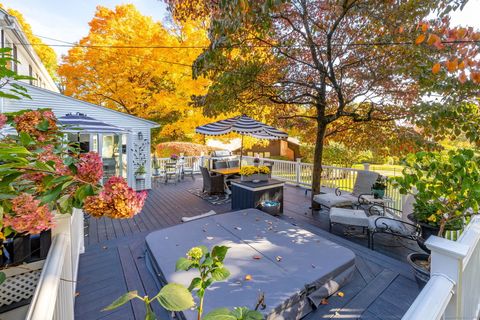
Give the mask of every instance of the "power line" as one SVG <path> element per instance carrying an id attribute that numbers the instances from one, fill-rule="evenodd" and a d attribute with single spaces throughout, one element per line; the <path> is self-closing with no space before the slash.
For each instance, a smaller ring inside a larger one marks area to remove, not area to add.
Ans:
<path id="1" fill-rule="evenodd" d="M 65 47 L 93 48 L 110 49 L 208 49 L 208 46 L 170 46 L 158 45 L 154 46 L 150 45 L 86 45 L 71 43 L 59 40 L 55 40 L 53 41 L 63 42 L 66 44 L 56 44 L 34 43 L 14 43 L 18 45 L 33 46 Z M 404 42 L 372 42 L 360 43 L 338 44 L 331 44 L 335 47 L 378 46 L 396 46 L 417 45 L 412 41 L 408 41 Z M 264 44 L 266 45 L 246 45 L 243 47 L 251 48 L 309 48 L 309 45 L 270 45 Z M 441 41 L 442 44 L 480 44 L 480 40 L 452 40 L 450 41 Z M 242 47 L 241 45 L 234 45 L 231 47 Z"/>

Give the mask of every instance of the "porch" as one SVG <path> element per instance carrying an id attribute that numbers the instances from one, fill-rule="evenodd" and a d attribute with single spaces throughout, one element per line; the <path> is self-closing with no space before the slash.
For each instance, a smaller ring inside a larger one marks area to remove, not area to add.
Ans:
<path id="1" fill-rule="evenodd" d="M 78 278 L 75 311 L 75 319 L 144 319 L 144 306 L 137 301 L 127 304 L 111 313 L 99 311 L 128 290 L 138 290 L 140 295 L 154 295 L 159 289 L 147 268 L 145 261 L 145 236 L 152 231 L 181 223 L 181 217 L 197 215 L 212 210 L 221 213 L 230 212 L 230 204 L 213 205 L 189 192 L 193 188 L 201 188 L 202 180 L 198 177 L 194 182 L 187 177 L 185 181 L 175 184 L 159 184 L 149 192 L 149 196 L 143 211 L 132 219 L 125 220 L 97 219 L 90 218 L 86 221 L 85 238 L 86 253 L 81 255 Z M 305 194 L 305 189 L 300 187 L 285 186 L 285 206 L 283 219 L 352 250 L 356 255 L 356 269 L 353 279 L 342 290 L 344 297 L 332 296 L 326 305 L 323 305 L 306 319 L 334 318 L 400 319 L 417 297 L 419 291 L 410 268 L 405 262 L 405 258 L 408 253 L 418 249 L 417 244 L 379 235 L 375 252 L 366 248 L 367 238 L 358 230 L 349 230 L 337 225 L 332 233 L 328 233 L 328 218 L 324 211 L 312 215 L 309 210 L 310 200 Z M 165 318 L 169 316 L 156 305 L 157 313 Z"/>

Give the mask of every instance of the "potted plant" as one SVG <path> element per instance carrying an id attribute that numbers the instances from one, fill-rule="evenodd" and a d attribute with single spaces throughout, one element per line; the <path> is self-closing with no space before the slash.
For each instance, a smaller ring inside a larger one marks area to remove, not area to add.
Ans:
<path id="1" fill-rule="evenodd" d="M 156 154 L 154 154 L 152 161 L 153 162 L 154 176 L 159 176 L 160 174 L 160 164 L 157 157 L 156 158 Z"/>
<path id="2" fill-rule="evenodd" d="M 250 181 L 254 182 L 267 181 L 269 178 L 270 169 L 266 166 L 244 166 L 240 169 L 241 181 Z"/>
<path id="3" fill-rule="evenodd" d="M 50 243 L 50 230 L 55 227 L 55 221 L 62 215 L 70 215 L 75 207 L 95 217 L 130 218 L 141 210 L 147 193 L 137 193 L 127 185 L 126 181 L 120 177 L 112 177 L 102 186 L 100 182 L 103 176 L 103 166 L 100 156 L 93 152 L 83 153 L 74 145 L 65 144 L 63 133 L 59 130 L 53 111 L 46 109 L 41 110 L 25 110 L 13 113 L 0 114 L 0 131 L 6 124 L 16 129 L 17 134 L 4 135 L 0 140 L 0 161 L 2 169 L 0 173 L 0 219 L 0 291 L 15 294 L 7 289 L 22 276 L 29 277 L 28 273 L 12 272 L 14 268 L 21 270 L 28 270 L 28 264 L 46 257 Z M 26 292 L 16 292 L 15 296 L 26 297 L 25 304 L 32 293 L 31 288 L 20 289 Z M 5 274 L 15 274 L 14 276 L 5 277 Z"/>
<path id="4" fill-rule="evenodd" d="M 385 191 L 387 187 L 387 177 L 380 175 L 379 175 L 377 179 L 373 185 L 372 186 L 372 193 L 375 199 L 382 199 L 385 195 Z"/>
<path id="5" fill-rule="evenodd" d="M 144 165 L 140 165 L 135 172 L 135 176 L 137 180 L 145 180 L 147 171 Z"/>
<path id="6" fill-rule="evenodd" d="M 429 253 L 424 243 L 430 235 L 444 236 L 447 230 L 459 230 L 469 221 L 470 216 L 479 212 L 480 202 L 480 189 L 478 185 L 480 178 L 480 157 L 473 149 L 461 149 L 441 152 L 422 152 L 408 155 L 404 161 L 405 167 L 403 171 L 403 176 L 394 178 L 400 189 L 400 193 L 404 194 L 411 193 L 415 200 L 414 210 L 411 219 L 422 227 L 422 236 L 418 240 L 419 245 Z M 408 257 L 410 263 L 415 269 L 418 275 L 422 275 L 423 279 L 416 278 L 421 282 L 425 280 L 425 275 L 429 275 L 429 254 L 413 254 Z"/>

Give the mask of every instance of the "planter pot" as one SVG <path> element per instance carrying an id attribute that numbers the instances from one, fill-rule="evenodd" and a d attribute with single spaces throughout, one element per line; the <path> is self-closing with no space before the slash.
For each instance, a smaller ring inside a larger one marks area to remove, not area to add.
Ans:
<path id="1" fill-rule="evenodd" d="M 154 174 L 155 176 L 159 176 L 160 174 L 160 168 L 154 168 Z"/>
<path id="2" fill-rule="evenodd" d="M 135 176 L 137 180 L 145 180 L 146 178 L 146 173 L 144 174 L 136 174 Z"/>
<path id="3" fill-rule="evenodd" d="M 51 245 L 51 230 L 47 230 L 40 233 L 39 235 L 31 236 L 31 247 L 32 259 L 44 259 L 46 258 Z"/>
<path id="4" fill-rule="evenodd" d="M 417 243 L 420 247 L 424 251 L 429 254 L 431 253 L 429 249 L 426 247 L 425 243 L 428 238 L 432 235 L 433 235 L 437 236 L 439 231 L 439 227 L 432 226 L 426 223 L 420 222 L 418 222 L 415 218 L 413 214 L 409 214 L 408 216 L 409 220 L 419 225 L 421 229 L 421 237 L 417 238 Z"/>
<path id="5" fill-rule="evenodd" d="M 31 246 L 30 235 L 18 235 L 12 238 L 8 238 L 4 243 L 4 250 L 5 256 L 4 263 L 9 264 L 19 264 L 27 262 L 31 259 Z"/>
<path id="6" fill-rule="evenodd" d="M 385 189 L 372 189 L 372 193 L 375 199 L 383 199 L 383 198 L 385 195 Z"/>
<path id="7" fill-rule="evenodd" d="M 241 177 L 241 181 L 247 182 L 252 181 L 268 181 L 269 177 L 267 174 L 255 174 L 247 176 L 243 175 Z"/>
<path id="8" fill-rule="evenodd" d="M 414 270 L 415 277 L 419 288 L 422 289 L 426 284 L 430 278 L 430 271 L 424 265 L 428 264 L 429 254 L 417 253 L 412 253 L 407 256 L 407 260 Z"/>

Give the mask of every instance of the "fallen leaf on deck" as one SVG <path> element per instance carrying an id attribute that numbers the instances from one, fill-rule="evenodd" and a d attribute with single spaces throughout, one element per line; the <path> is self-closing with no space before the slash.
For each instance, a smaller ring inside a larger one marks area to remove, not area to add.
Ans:
<path id="1" fill-rule="evenodd" d="M 210 236 L 207 236 L 206 239 L 209 240 L 213 240 L 214 238 Z"/>
<path id="2" fill-rule="evenodd" d="M 316 267 L 313 263 L 312 266 L 311 264 L 312 268 L 316 268 Z"/>
<path id="3" fill-rule="evenodd" d="M 261 259 L 261 256 L 257 255 L 254 255 L 253 258 L 254 259 L 258 260 Z"/>
<path id="4" fill-rule="evenodd" d="M 242 230 L 242 228 L 240 227 L 234 227 L 234 229 L 238 230 Z"/>
<path id="5" fill-rule="evenodd" d="M 340 291 L 336 294 L 340 297 L 344 297 L 344 293 Z"/>
<path id="6" fill-rule="evenodd" d="M 248 275 L 245 276 L 245 280 L 248 281 L 252 280 L 252 276 L 248 274 Z"/>
<path id="7" fill-rule="evenodd" d="M 79 296 L 81 294 L 79 292 L 75 292 L 75 297 Z"/>
<path id="8" fill-rule="evenodd" d="M 102 246 L 102 250 L 103 249 L 105 250 L 109 248 L 106 246 Z"/>
<path id="9" fill-rule="evenodd" d="M 320 303 L 322 305 L 327 305 L 328 304 L 328 300 L 325 298 L 323 298 Z"/>
<path id="10" fill-rule="evenodd" d="M 279 263 L 282 259 L 282 257 L 280 256 L 276 256 L 276 259 Z"/>

